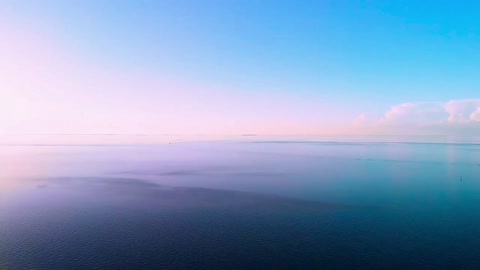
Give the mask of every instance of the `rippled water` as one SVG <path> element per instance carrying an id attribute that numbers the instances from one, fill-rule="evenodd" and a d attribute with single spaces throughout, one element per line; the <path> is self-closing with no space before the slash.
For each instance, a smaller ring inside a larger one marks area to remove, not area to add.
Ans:
<path id="1" fill-rule="evenodd" d="M 0 146 L 0 269 L 478 269 L 480 260 L 480 145 L 470 144 L 371 143 L 334 143 L 274 141 L 249 142 L 180 143 L 151 146 Z"/>

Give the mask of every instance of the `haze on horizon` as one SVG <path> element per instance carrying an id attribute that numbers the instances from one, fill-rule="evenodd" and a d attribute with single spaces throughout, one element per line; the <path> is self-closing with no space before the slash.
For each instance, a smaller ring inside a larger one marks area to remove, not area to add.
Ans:
<path id="1" fill-rule="evenodd" d="M 62 1 L 6 0 L 0 8 L 0 136 L 12 136 L 19 134 L 131 134 L 230 135 L 247 134 L 270 135 L 363 134 L 480 135 L 480 75 L 480 30 L 479 3 L 424 1 L 223 1 L 217 0 L 195 1 Z"/>

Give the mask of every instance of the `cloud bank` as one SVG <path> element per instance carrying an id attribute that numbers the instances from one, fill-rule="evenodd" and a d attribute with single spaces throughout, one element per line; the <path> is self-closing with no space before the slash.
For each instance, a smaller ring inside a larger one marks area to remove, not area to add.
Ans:
<path id="1" fill-rule="evenodd" d="M 476 135 L 480 134 L 480 99 L 466 99 L 462 100 L 453 100 L 445 102 L 409 102 L 393 106 L 381 116 L 377 117 L 364 114 L 359 115 L 355 121 L 354 126 L 358 129 L 366 132 L 377 133 L 408 134 L 448 134 L 471 135 Z"/>

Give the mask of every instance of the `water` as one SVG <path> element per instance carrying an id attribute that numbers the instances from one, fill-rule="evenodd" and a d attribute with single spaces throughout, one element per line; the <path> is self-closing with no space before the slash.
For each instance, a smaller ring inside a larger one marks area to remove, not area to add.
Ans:
<path id="1" fill-rule="evenodd" d="M 0 146 L 0 269 L 478 269 L 480 259 L 480 145 L 470 144 L 386 143 L 342 143 L 250 140 L 233 142 L 178 143 L 158 145 L 24 146 Z"/>

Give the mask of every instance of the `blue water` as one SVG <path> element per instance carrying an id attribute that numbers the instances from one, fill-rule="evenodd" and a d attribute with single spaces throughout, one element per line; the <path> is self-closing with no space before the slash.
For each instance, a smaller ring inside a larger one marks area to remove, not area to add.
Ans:
<path id="1" fill-rule="evenodd" d="M 480 260 L 480 145 L 471 144 L 411 143 L 261 141 L 178 143 L 160 145 L 30 146 L 1 146 L 0 159 L 0 269 L 478 269 Z"/>

